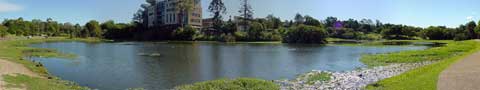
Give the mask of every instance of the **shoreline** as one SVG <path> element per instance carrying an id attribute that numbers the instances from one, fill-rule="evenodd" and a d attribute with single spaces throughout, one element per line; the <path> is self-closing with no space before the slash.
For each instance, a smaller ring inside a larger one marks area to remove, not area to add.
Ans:
<path id="1" fill-rule="evenodd" d="M 399 75 L 410 70 L 420 67 L 432 64 L 439 61 L 424 61 L 426 62 L 414 63 L 401 63 L 393 64 L 385 66 L 381 66 L 370 68 L 363 68 L 358 70 L 339 72 L 331 72 L 327 71 L 313 70 L 310 72 L 301 75 L 293 80 L 274 80 L 274 82 L 280 85 L 282 90 L 361 90 L 368 85 L 373 84 L 381 80 Z M 319 74 L 321 73 L 327 73 L 331 74 L 330 80 L 326 81 L 316 81 L 313 85 L 307 84 L 307 79 L 315 74 Z"/>

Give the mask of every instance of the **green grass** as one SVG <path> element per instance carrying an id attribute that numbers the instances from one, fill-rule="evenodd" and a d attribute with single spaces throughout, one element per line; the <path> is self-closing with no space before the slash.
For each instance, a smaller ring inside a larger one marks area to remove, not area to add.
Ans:
<path id="1" fill-rule="evenodd" d="M 411 70 L 400 75 L 385 79 L 373 84 L 367 86 L 366 89 L 369 90 L 436 90 L 438 78 L 440 73 L 451 65 L 457 61 L 462 59 L 480 50 L 480 43 L 475 41 L 467 41 L 459 42 L 447 41 L 447 45 L 443 47 L 439 47 L 425 50 L 415 51 L 407 51 L 395 53 L 375 55 L 369 55 L 362 58 L 362 62 L 366 63 L 367 65 L 372 66 L 386 65 L 392 63 L 409 63 L 425 61 L 432 60 L 439 62 Z"/>
<path id="2" fill-rule="evenodd" d="M 453 41 L 442 41 L 442 43 L 447 43 L 445 46 L 441 47 L 436 47 L 425 50 L 416 50 L 404 51 L 392 53 L 383 54 L 365 55 L 361 58 L 361 61 L 365 64 L 371 67 L 387 65 L 393 63 L 412 63 L 424 61 L 437 61 L 445 59 L 453 56 L 457 56 L 462 55 L 467 52 L 468 52 L 477 47 L 478 42 L 472 41 L 455 42 Z"/>
<path id="3" fill-rule="evenodd" d="M 313 74 L 313 75 L 308 77 L 307 80 L 307 84 L 312 84 L 310 85 L 315 84 L 316 81 L 321 81 L 319 82 L 327 81 L 331 79 L 331 75 L 330 73 L 322 72 L 321 73 Z"/>
<path id="4" fill-rule="evenodd" d="M 48 49 L 44 49 L 28 47 L 28 45 L 36 43 L 49 42 L 72 41 L 96 42 L 101 40 L 95 39 L 79 39 L 57 38 L 50 38 L 48 39 L 15 39 L 3 41 L 0 41 L 0 58 L 3 59 L 18 63 L 23 65 L 30 70 L 34 72 L 43 77 L 49 77 L 53 79 L 39 78 L 35 78 L 21 75 L 15 76 L 6 76 L 10 79 L 6 83 L 11 83 L 21 85 L 25 85 L 25 87 L 34 87 L 34 90 L 65 90 L 64 87 L 80 87 L 75 85 L 70 86 L 71 84 L 61 82 L 67 82 L 50 75 L 47 70 L 38 63 L 31 62 L 30 60 L 24 60 L 23 57 L 30 56 L 50 57 L 71 58 L 75 57 L 75 55 L 58 53 L 57 51 Z M 52 86 L 48 84 L 41 84 L 44 83 L 58 83 Z M 41 88 L 35 89 L 38 87 L 53 88 L 51 89 L 45 89 Z M 66 90 L 72 90 L 71 88 Z"/>
<path id="5" fill-rule="evenodd" d="M 224 79 L 214 80 L 196 83 L 191 85 L 187 85 L 179 86 L 174 89 L 178 90 L 280 90 L 279 85 L 275 84 L 274 82 L 256 79 L 248 78 L 239 78 L 237 79 Z"/>
<path id="6" fill-rule="evenodd" d="M 88 90 L 88 88 L 78 86 L 71 82 L 58 80 L 53 80 L 31 77 L 24 75 L 16 74 L 18 75 L 4 75 L 3 77 L 5 82 L 9 82 L 8 83 L 5 87 L 10 88 L 24 88 L 28 90 Z"/>

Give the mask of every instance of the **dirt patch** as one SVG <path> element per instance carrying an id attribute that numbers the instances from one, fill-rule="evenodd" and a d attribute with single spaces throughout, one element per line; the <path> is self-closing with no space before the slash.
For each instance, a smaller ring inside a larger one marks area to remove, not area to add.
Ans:
<path id="1" fill-rule="evenodd" d="M 0 90 L 7 90 L 4 86 L 6 85 L 6 82 L 3 81 L 3 76 L 5 75 L 9 75 L 22 74 L 34 77 L 40 77 L 40 76 L 33 72 L 28 69 L 21 64 L 15 63 L 7 60 L 1 59 L 0 60 Z M 9 89 L 8 90 L 25 90 L 25 88 L 7 88 Z"/>

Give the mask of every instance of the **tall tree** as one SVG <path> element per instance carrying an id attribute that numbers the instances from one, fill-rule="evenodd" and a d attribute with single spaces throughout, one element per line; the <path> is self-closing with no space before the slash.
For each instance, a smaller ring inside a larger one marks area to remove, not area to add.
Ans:
<path id="1" fill-rule="evenodd" d="M 242 19 L 241 24 L 242 24 L 241 26 L 242 30 L 246 30 L 248 29 L 250 25 L 249 24 L 249 20 L 252 20 L 253 18 L 253 12 L 252 8 L 249 3 L 248 0 L 242 0 L 241 9 L 240 7 L 239 13 L 241 13 Z"/>
<path id="2" fill-rule="evenodd" d="M 338 19 L 335 17 L 326 17 L 328 18 L 324 21 L 327 23 L 325 23 L 327 27 L 334 27 L 335 25 L 333 24 L 337 23 Z"/>
<path id="3" fill-rule="evenodd" d="M 88 22 L 85 26 L 87 31 L 89 32 L 88 35 L 92 37 L 101 37 L 102 33 L 102 31 L 98 21 L 92 20 Z"/>
<path id="4" fill-rule="evenodd" d="M 305 19 L 301 14 L 297 13 L 295 16 L 294 21 L 295 19 L 295 23 L 296 25 L 303 24 L 305 20 Z"/>
<path id="5" fill-rule="evenodd" d="M 176 10 L 179 10 L 178 19 L 177 19 L 182 27 L 184 27 L 185 24 L 188 24 L 188 20 L 189 20 L 188 15 L 188 13 L 192 12 L 194 10 L 195 6 L 195 0 L 179 0 L 177 1 Z M 187 23 L 185 23 L 186 21 Z"/>
<path id="6" fill-rule="evenodd" d="M 267 19 L 267 23 L 266 28 L 273 29 L 277 29 L 281 27 L 282 27 L 283 24 L 280 18 L 274 16 L 274 15 L 271 14 L 267 16 L 266 19 Z"/>
<path id="7" fill-rule="evenodd" d="M 3 37 L 7 35 L 7 30 L 8 28 L 7 27 L 0 24 L 0 37 Z"/>
<path id="8" fill-rule="evenodd" d="M 308 16 L 303 17 L 305 18 L 305 20 L 304 24 L 306 25 L 317 26 L 321 26 L 321 25 L 320 21 L 312 17 L 307 15 Z"/>
<path id="9" fill-rule="evenodd" d="M 476 37 L 475 28 L 477 27 L 475 22 L 474 21 L 470 21 L 472 22 L 467 23 L 466 27 L 467 25 L 467 29 L 468 35 L 470 39 L 474 39 Z"/>
<path id="10" fill-rule="evenodd" d="M 208 8 L 209 10 L 213 15 L 213 28 L 217 30 L 221 29 L 223 22 L 222 18 L 222 14 L 225 14 L 226 12 L 226 8 L 222 0 L 212 0 Z"/>
<path id="11" fill-rule="evenodd" d="M 242 2 L 241 7 L 239 11 L 241 14 L 240 16 L 242 16 L 244 20 L 249 20 L 253 19 L 253 11 L 251 6 L 249 2 L 247 1 L 249 0 L 242 0 Z"/>
<path id="12" fill-rule="evenodd" d="M 47 21 L 47 27 L 46 25 L 47 31 L 47 35 L 50 36 L 54 36 L 58 35 L 58 33 L 60 28 L 57 22 L 50 18 L 48 18 Z"/>
<path id="13" fill-rule="evenodd" d="M 476 24 L 479 24 L 475 27 L 474 32 L 476 35 L 475 39 L 476 37 L 476 39 L 480 39 L 480 21 Z"/>
<path id="14" fill-rule="evenodd" d="M 133 19 L 133 24 L 134 22 L 137 26 L 146 27 L 147 27 L 147 24 L 146 23 L 148 22 L 147 9 L 149 5 L 145 4 L 142 4 L 140 9 L 138 10 L 137 11 L 134 15 L 132 19 Z"/>

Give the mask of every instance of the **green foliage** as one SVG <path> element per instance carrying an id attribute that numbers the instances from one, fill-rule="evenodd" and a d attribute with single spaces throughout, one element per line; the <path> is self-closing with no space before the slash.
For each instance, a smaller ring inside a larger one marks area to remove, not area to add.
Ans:
<path id="1" fill-rule="evenodd" d="M 326 31 L 323 28 L 319 27 L 303 25 L 299 25 L 297 26 L 292 28 L 288 31 L 284 37 L 283 42 L 288 43 L 316 43 L 323 44 L 327 43 L 326 39 L 328 35 Z"/>
<path id="2" fill-rule="evenodd" d="M 361 58 L 361 61 L 365 64 L 372 67 L 377 66 L 387 65 L 393 63 L 412 63 L 426 61 L 438 61 L 447 58 L 463 54 L 464 53 L 476 48 L 475 44 L 476 45 L 478 45 L 478 43 L 470 41 L 466 42 L 458 42 L 448 41 L 446 46 L 440 47 L 436 47 L 425 50 L 419 50 L 403 51 L 395 53 L 381 54 L 370 55 L 366 55 Z"/>
<path id="3" fill-rule="evenodd" d="M 89 90 L 89 89 L 85 87 L 81 87 L 72 82 L 59 80 L 53 80 L 42 78 L 32 77 L 20 74 L 15 74 L 17 75 L 7 75 L 3 76 L 4 80 L 4 81 L 8 83 L 5 87 L 10 88 L 25 88 L 28 90 Z"/>
<path id="4" fill-rule="evenodd" d="M 441 58 L 439 62 L 411 70 L 400 75 L 385 79 L 373 84 L 367 86 L 366 89 L 369 90 L 437 90 L 437 84 L 438 78 L 441 72 L 457 61 L 462 59 L 469 55 L 473 54 L 479 50 L 480 43 L 476 41 L 465 41 L 463 42 L 451 42 L 445 47 L 430 49 L 424 52 L 435 52 L 435 51 L 443 53 L 448 53 L 452 54 L 448 56 L 439 56 L 443 58 Z M 406 58 L 409 56 L 420 58 L 422 55 L 414 56 L 415 52 L 410 55 L 396 58 L 399 60 L 407 60 L 401 58 Z M 435 57 L 440 55 L 431 54 L 433 55 L 429 55 L 425 57 Z M 446 51 L 454 51 L 451 53 Z M 419 53 L 423 53 L 420 50 Z"/>
<path id="5" fill-rule="evenodd" d="M 87 38 L 88 36 L 93 37 L 102 37 L 102 30 L 100 26 L 98 21 L 92 20 L 88 22 L 87 22 L 85 26 L 86 27 L 86 31 L 90 32 L 89 33 L 85 33 L 83 34 L 88 34 Z"/>
<path id="6" fill-rule="evenodd" d="M 475 22 L 474 21 L 470 21 L 472 22 L 468 22 L 466 25 L 466 28 L 465 28 L 467 32 L 466 32 L 469 38 L 470 39 L 474 39 L 476 36 L 475 29 L 477 26 Z"/>
<path id="7" fill-rule="evenodd" d="M 4 37 L 8 34 L 7 29 L 8 31 L 8 28 L 2 25 L 0 25 L 0 37 Z"/>
<path id="8" fill-rule="evenodd" d="M 175 90 L 280 90 L 279 85 L 275 84 L 274 82 L 256 79 L 248 78 L 239 78 L 237 79 L 225 79 L 215 80 L 203 82 L 196 83 L 191 85 L 185 85 L 176 87 Z"/>
<path id="9" fill-rule="evenodd" d="M 209 8 L 208 6 L 209 13 L 210 11 L 213 15 L 213 28 L 217 30 L 221 29 L 222 24 L 223 26 L 222 14 L 225 14 L 226 12 L 226 8 L 222 0 L 212 0 L 210 3 Z"/>
<path id="10" fill-rule="evenodd" d="M 249 24 L 250 28 L 243 33 L 244 32 L 239 32 L 243 34 L 239 37 L 237 37 L 237 40 L 244 41 L 280 41 L 281 39 L 281 37 L 279 33 L 274 30 L 270 29 L 266 29 L 265 25 L 259 22 L 263 22 L 265 21 L 257 20 L 257 22 L 250 22 Z M 237 34 L 239 34 L 238 32 Z"/>
<path id="11" fill-rule="evenodd" d="M 434 40 L 449 40 L 453 39 L 452 32 L 454 31 L 445 27 L 436 27 L 432 26 L 425 29 L 420 32 L 421 33 L 423 38 L 425 39 Z"/>
<path id="12" fill-rule="evenodd" d="M 316 26 L 320 26 L 321 28 L 322 23 L 321 25 L 320 21 L 312 17 L 307 15 L 307 16 L 304 17 L 305 21 L 304 23 L 305 25 Z"/>
<path id="13" fill-rule="evenodd" d="M 330 80 L 332 75 L 330 74 L 332 73 L 322 72 L 321 73 L 317 73 L 310 76 L 308 76 L 307 80 L 307 84 L 315 84 L 315 82 L 319 81 L 321 82 L 328 81 Z"/>
<path id="14" fill-rule="evenodd" d="M 415 36 L 417 31 L 418 32 L 422 29 L 408 26 L 400 25 L 386 24 L 381 31 L 381 33 L 383 36 L 383 38 L 388 39 L 405 39 L 409 40 L 414 38 L 412 37 Z"/>
<path id="15" fill-rule="evenodd" d="M 195 40 L 195 38 L 197 34 L 197 30 L 194 28 L 190 26 L 187 26 L 183 28 L 179 28 L 173 32 L 173 37 L 177 40 L 185 40 L 190 41 Z"/>
<path id="16" fill-rule="evenodd" d="M 98 41 L 91 39 L 76 39 L 54 38 L 50 38 L 46 39 L 39 39 L 17 40 L 10 40 L 0 41 L 0 56 L 2 59 L 7 60 L 18 63 L 23 65 L 30 70 L 34 72 L 43 77 L 51 77 L 45 67 L 38 67 L 38 63 L 31 62 L 30 60 L 24 60 L 23 57 L 34 56 L 55 57 L 59 56 L 68 58 L 73 57 L 72 55 L 57 53 L 56 51 L 47 49 L 32 48 L 27 46 L 33 43 L 37 43 L 55 41 L 70 41 L 74 40 L 83 41 Z M 16 86 L 20 85 L 27 88 L 28 90 L 32 90 L 32 88 L 35 90 L 77 90 L 83 88 L 73 84 L 73 83 L 68 82 L 56 79 L 36 78 L 19 75 L 14 76 L 7 76 L 3 79 L 13 85 L 10 86 Z"/>

